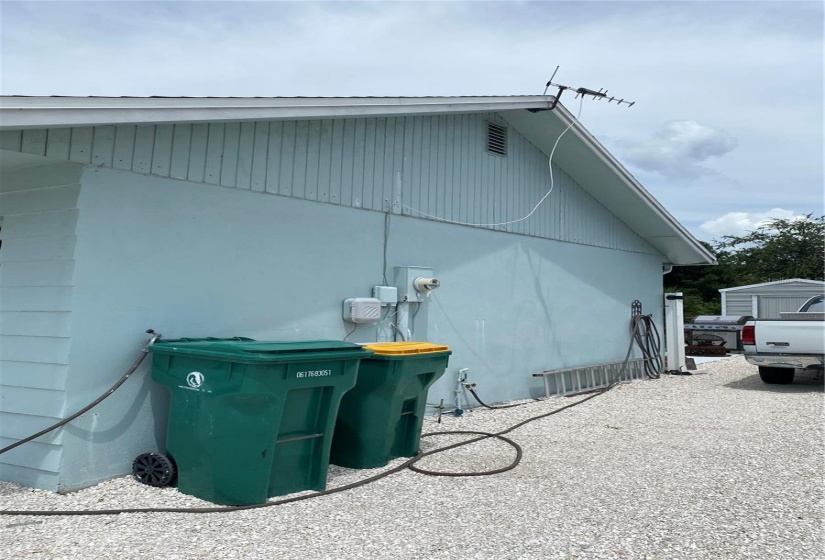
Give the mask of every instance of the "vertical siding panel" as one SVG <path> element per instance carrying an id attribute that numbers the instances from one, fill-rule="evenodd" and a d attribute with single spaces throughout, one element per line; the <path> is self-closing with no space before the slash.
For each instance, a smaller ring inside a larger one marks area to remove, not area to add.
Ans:
<path id="1" fill-rule="evenodd" d="M 207 151 L 207 144 L 209 129 L 209 125 L 205 123 L 199 123 L 192 126 L 192 134 L 190 150 L 188 176 L 189 180 L 197 182 L 203 182 L 205 174 Z"/>
<path id="2" fill-rule="evenodd" d="M 458 205 L 458 221 L 467 222 L 471 222 L 471 210 L 473 199 L 471 178 L 473 163 L 469 147 L 471 142 L 470 119 L 469 115 L 460 115 L 461 129 L 462 138 L 461 143 L 461 183 L 459 187 L 457 203 Z"/>
<path id="3" fill-rule="evenodd" d="M 558 189 L 558 210 L 556 224 L 556 230 L 555 239 L 562 240 L 566 240 L 565 234 L 566 228 L 567 204 L 566 190 L 562 175 L 559 167 L 554 164 L 553 172 L 554 176 L 554 189 Z"/>
<path id="4" fill-rule="evenodd" d="M 366 119 L 355 119 L 355 126 L 353 146 L 353 170 L 352 193 L 352 206 L 357 207 L 363 206 L 365 169 L 364 168 L 366 164 L 365 149 Z"/>
<path id="5" fill-rule="evenodd" d="M 425 208 L 428 213 L 437 217 L 444 217 L 442 209 L 440 211 L 438 202 L 440 194 L 440 189 L 439 178 L 443 170 L 444 161 L 442 155 L 444 137 L 442 132 L 443 116 L 439 115 L 428 118 L 430 123 L 429 162 L 429 173 L 426 204 Z"/>
<path id="6" fill-rule="evenodd" d="M 534 189 L 542 196 L 550 189 L 549 176 L 549 167 L 541 152 L 539 151 L 540 165 L 530 167 L 530 171 L 528 175 L 530 180 L 525 186 L 524 213 L 529 213 L 535 204 L 532 200 L 531 194 Z M 537 215 L 536 221 L 529 224 L 526 230 L 534 235 L 538 235 L 539 231 L 549 232 L 552 227 L 553 221 L 553 209 L 557 204 L 556 193 L 551 193 L 545 201 L 546 206 L 536 211 Z"/>
<path id="7" fill-rule="evenodd" d="M 560 197 L 560 191 L 554 181 L 552 185 L 553 190 L 548 198 L 552 203 L 548 211 L 549 221 L 547 233 L 543 236 L 558 240 L 558 226 L 561 202 Z M 547 179 L 548 185 L 550 185 L 550 164 L 548 164 Z"/>
<path id="8" fill-rule="evenodd" d="M 493 168 L 491 178 L 490 191 L 489 195 L 491 203 L 492 214 L 491 223 L 501 223 L 507 220 L 503 211 L 501 195 L 502 191 L 503 179 L 506 168 L 507 156 L 493 156 L 490 158 Z M 499 125 L 497 115 L 494 114 L 489 116 L 490 121 Z M 502 226 L 493 226 L 493 229 L 498 229 Z"/>
<path id="9" fill-rule="evenodd" d="M 510 134 L 513 138 L 516 149 L 515 153 L 513 153 L 509 168 L 510 172 L 509 175 L 508 196 L 510 202 L 508 206 L 511 214 L 509 220 L 519 219 L 523 218 L 526 214 L 521 212 L 521 188 L 524 181 L 523 176 L 526 151 L 518 135 Z M 513 224 L 508 230 L 516 232 L 522 232 L 529 219 Z"/>
<path id="10" fill-rule="evenodd" d="M 520 217 L 526 215 L 533 209 L 529 204 L 529 190 L 532 185 L 540 185 L 542 175 L 538 166 L 527 166 L 528 158 L 528 154 L 525 149 L 520 162 L 524 167 L 520 169 L 521 185 L 519 192 L 520 195 L 518 204 Z M 547 206 L 542 213 L 538 211 L 528 220 L 524 222 L 521 231 L 526 234 L 530 234 L 533 224 L 537 223 L 548 222 L 547 218 L 548 214 L 546 211 L 552 202 L 549 196 L 546 202 Z M 543 192 L 549 189 L 549 185 L 547 185 Z"/>
<path id="11" fill-rule="evenodd" d="M 489 223 L 499 223 L 503 221 L 501 210 L 499 203 L 498 192 L 500 189 L 500 178 L 504 163 L 504 156 L 497 156 L 489 155 L 488 159 L 491 167 L 488 181 L 489 189 L 487 198 L 490 210 Z M 487 121 L 498 125 L 496 114 L 487 114 Z M 500 226 L 493 226 L 494 230 Z"/>
<path id="12" fill-rule="evenodd" d="M 277 194 L 279 191 L 279 186 L 281 167 L 281 146 L 283 142 L 283 122 L 279 121 L 270 122 L 269 133 L 269 140 L 267 162 L 266 185 L 266 192 Z"/>
<path id="13" fill-rule="evenodd" d="M 377 118 L 370 118 L 365 120 L 364 151 L 364 159 L 362 183 L 362 191 L 361 206 L 365 208 L 374 208 L 373 203 L 375 183 L 376 161 L 376 136 Z"/>
<path id="14" fill-rule="evenodd" d="M 557 168 L 559 185 L 561 188 L 560 192 L 561 196 L 561 200 L 559 228 L 559 238 L 564 241 L 570 241 L 570 237 L 569 233 L 570 229 L 571 214 L 570 209 L 570 193 L 568 188 L 568 184 L 561 172 Z"/>
<path id="15" fill-rule="evenodd" d="M 474 162 L 473 191 L 473 204 L 472 215 L 470 222 L 474 224 L 485 222 L 486 214 L 483 212 L 485 199 L 484 180 L 487 154 L 482 150 L 480 151 L 476 149 L 478 143 L 474 142 L 471 146 L 471 156 Z M 480 143 L 483 141 L 483 129 L 484 121 L 482 115 L 473 115 L 473 122 L 472 137 L 474 141 L 477 137 Z"/>
<path id="16" fill-rule="evenodd" d="M 236 175 L 236 187 L 246 189 L 251 189 L 251 181 L 253 154 L 255 135 L 254 137 L 255 126 L 255 122 L 245 122 L 240 125 L 239 137 L 238 156 Z"/>
<path id="17" fill-rule="evenodd" d="M 270 122 L 254 122 L 254 144 L 252 153 L 251 174 L 251 190 L 258 192 L 265 192 L 266 190 L 268 159 L 270 132 Z"/>
<path id="18" fill-rule="evenodd" d="M 466 119 L 464 115 L 457 115 L 456 118 L 459 129 L 458 140 L 459 144 L 458 159 L 458 182 L 454 187 L 454 212 L 453 219 L 457 221 L 466 221 L 465 210 L 467 206 L 467 198 L 469 179 L 469 166 L 467 146 L 468 138 L 468 128 L 466 124 Z"/>
<path id="19" fill-rule="evenodd" d="M 529 209 L 525 209 L 526 203 L 526 198 L 524 192 L 527 186 L 531 184 L 531 175 L 530 177 L 531 166 L 527 166 L 528 160 L 528 153 L 526 144 L 520 141 L 516 168 L 515 179 L 517 183 L 516 189 L 514 195 L 514 203 L 515 212 L 518 218 L 524 217 L 529 213 Z M 516 225 L 520 226 L 514 230 L 520 233 L 528 234 L 531 224 L 537 220 L 541 220 L 542 214 L 535 214 L 530 218 Z"/>
<path id="20" fill-rule="evenodd" d="M 143 173 L 150 173 L 154 143 L 155 125 L 141 125 L 136 127 L 136 131 L 132 169 L 136 172 Z"/>
<path id="21" fill-rule="evenodd" d="M 8 130 L 4 131 L 0 131 L 0 149 L 19 152 L 22 151 L 22 137 L 23 135 L 22 130 Z"/>
<path id="22" fill-rule="evenodd" d="M 396 118 L 388 116 L 385 120 L 384 145 L 384 158 L 383 177 L 381 185 L 381 204 L 380 208 L 385 211 L 392 211 L 394 198 L 393 196 L 397 173 L 400 169 L 400 163 L 396 157 Z"/>
<path id="23" fill-rule="evenodd" d="M 321 120 L 313 120 L 308 123 L 307 152 L 305 188 L 304 197 L 309 200 L 318 200 L 319 178 L 319 172 L 321 141 Z"/>
<path id="24" fill-rule="evenodd" d="M 497 157 L 485 152 L 482 156 L 482 171 L 481 175 L 482 191 L 482 195 L 480 199 L 480 219 L 475 222 L 484 224 L 493 222 L 493 202 L 491 198 L 491 192 L 492 180 L 495 170 L 494 166 Z M 486 129 L 486 121 L 489 120 L 489 115 L 484 115 L 484 120 L 482 130 Z"/>
<path id="25" fill-rule="evenodd" d="M 407 156 L 407 148 L 405 145 L 406 139 L 407 121 L 407 117 L 393 117 L 393 166 L 390 181 L 387 185 L 388 189 L 388 195 L 387 197 L 390 201 L 390 207 L 399 213 L 404 212 L 402 208 L 395 204 L 401 204 L 403 200 L 404 188 L 405 183 L 409 174 L 409 170 L 405 164 L 405 160 Z"/>
<path id="26" fill-rule="evenodd" d="M 426 170 L 424 159 L 423 140 L 423 125 L 425 118 L 420 116 L 411 118 L 411 149 L 408 162 L 409 161 L 411 169 L 411 179 L 410 192 L 406 197 L 409 201 L 407 204 L 416 210 L 412 214 L 413 216 L 422 217 L 421 211 L 427 211 L 422 207 L 421 200 L 421 194 L 425 187 L 422 170 Z"/>
<path id="27" fill-rule="evenodd" d="M 580 243 L 585 242 L 587 234 L 587 224 L 585 219 L 585 215 L 588 208 L 587 200 L 581 188 L 576 186 L 575 193 L 576 191 L 576 214 L 577 220 L 576 231 L 576 241 Z"/>
<path id="28" fill-rule="evenodd" d="M 309 121 L 299 121 L 296 126 L 295 141 L 294 147 L 295 153 L 294 158 L 292 188 L 292 196 L 302 198 L 306 198 L 306 189 L 307 169 L 309 137 Z"/>
<path id="29" fill-rule="evenodd" d="M 455 220 L 453 213 L 453 196 L 456 155 L 456 120 L 454 115 L 449 115 L 445 117 L 445 155 L 443 185 L 442 208 L 443 216 L 448 220 Z"/>
<path id="30" fill-rule="evenodd" d="M 134 154 L 134 150 L 136 127 L 131 125 L 120 125 L 116 127 L 115 134 L 113 156 L 113 167 L 117 169 L 126 170 L 131 170 Z"/>
<path id="31" fill-rule="evenodd" d="M 220 184 L 225 130 L 225 125 L 222 123 L 209 123 L 208 132 L 206 156 L 204 182 L 215 185 Z"/>
<path id="32" fill-rule="evenodd" d="M 567 192 L 569 199 L 569 213 L 570 219 L 568 225 L 569 240 L 573 242 L 578 242 L 579 214 L 580 203 L 577 189 L 571 184 L 566 181 L 565 182 L 568 187 Z"/>
<path id="33" fill-rule="evenodd" d="M 407 208 L 405 213 L 415 216 L 420 217 L 419 213 L 414 211 L 413 208 L 418 208 L 417 196 L 420 191 L 420 172 L 421 160 L 419 144 L 420 140 L 420 117 L 407 117 L 405 120 L 404 140 L 405 152 L 404 158 L 405 176 L 402 182 L 402 202 Z"/>
<path id="34" fill-rule="evenodd" d="M 334 121 L 329 119 L 320 121 L 319 144 L 318 179 L 317 194 L 317 200 L 325 202 L 330 202 L 330 194 L 332 186 L 331 181 L 331 173 L 333 146 L 333 137 Z"/>
<path id="35" fill-rule="evenodd" d="M 470 222 L 476 224 L 486 221 L 482 210 L 484 203 L 484 169 L 487 159 L 487 153 L 484 151 L 479 151 L 475 149 L 475 145 L 473 145 L 470 153 L 473 160 L 473 208 L 471 214 Z M 483 116 L 479 115 L 473 115 L 473 128 L 471 132 L 470 140 L 483 129 L 484 123 Z"/>
<path id="36" fill-rule="evenodd" d="M 509 218 L 506 212 L 506 204 L 505 200 L 506 194 L 506 177 L 509 155 L 507 156 L 497 156 L 492 158 L 494 167 L 493 181 L 491 187 L 491 196 L 493 207 L 493 223 L 502 223 L 509 220 Z M 494 226 L 495 230 L 504 226 Z"/>
<path id="37" fill-rule="evenodd" d="M 174 125 L 170 167 L 170 176 L 174 178 L 186 179 L 188 174 L 190 153 L 192 136 L 192 125 L 186 124 L 179 124 Z"/>
<path id="38" fill-rule="evenodd" d="M 373 162 L 371 198 L 365 205 L 374 210 L 381 211 L 385 210 L 385 206 L 382 199 L 385 188 L 384 184 L 385 180 L 385 167 L 391 163 L 386 154 L 387 128 L 387 118 L 382 117 L 375 120 L 373 133 L 374 135 L 374 143 L 372 156 Z"/>
<path id="39" fill-rule="evenodd" d="M 435 187 L 434 182 L 435 178 L 436 156 L 435 151 L 437 148 L 437 130 L 435 117 L 430 116 L 421 118 L 421 135 L 420 150 L 421 158 L 420 179 L 419 198 L 417 208 L 433 217 L 434 213 L 430 207 L 431 192 Z"/>
<path id="40" fill-rule="evenodd" d="M 548 168 L 545 160 L 541 167 L 530 168 L 529 176 L 530 180 L 525 186 L 525 191 L 524 208 L 525 214 L 531 210 L 534 205 L 532 201 L 532 190 L 543 191 L 542 196 L 550 189 L 550 184 L 548 178 Z M 552 226 L 553 220 L 552 214 L 553 208 L 557 204 L 556 193 L 551 193 L 546 200 L 547 206 L 537 211 L 537 216 L 536 220 L 528 224 L 527 231 L 533 235 L 538 235 L 538 231 L 549 231 Z"/>
<path id="41" fill-rule="evenodd" d="M 237 187 L 237 176 L 240 140 L 240 123 L 236 122 L 225 123 L 220 175 L 220 184 L 229 187 Z"/>
<path id="42" fill-rule="evenodd" d="M 278 192 L 283 195 L 292 196 L 295 163 L 296 121 L 288 121 L 283 123 L 279 176 L 279 188 Z"/>
<path id="43" fill-rule="evenodd" d="M 91 159 L 91 151 L 93 136 L 93 129 L 90 127 L 79 127 L 77 128 L 72 128 L 71 139 L 70 160 L 80 163 L 90 163 Z"/>
<path id="44" fill-rule="evenodd" d="M 552 238 L 558 240 L 563 240 L 563 234 L 564 200 L 563 186 L 559 178 L 558 168 L 554 163 L 552 171 L 554 180 L 553 185 L 557 203 L 555 209 L 555 214 L 553 228 Z"/>
<path id="45" fill-rule="evenodd" d="M 539 191 L 543 191 L 541 196 L 545 195 L 549 189 L 549 182 L 544 181 L 545 174 L 540 166 L 530 166 L 521 172 L 525 176 L 525 181 L 522 192 L 522 200 L 521 205 L 522 215 L 525 215 L 531 211 L 532 207 L 530 194 L 533 188 Z M 538 209 L 531 219 L 526 222 L 524 232 L 530 235 L 537 235 L 539 231 L 549 229 L 552 224 L 552 208 L 555 204 L 555 193 L 551 193 L 545 201 L 542 207 Z"/>
<path id="46" fill-rule="evenodd" d="M 463 222 L 467 221 L 466 216 L 466 210 L 469 197 L 469 169 L 470 165 L 467 147 L 469 140 L 469 130 L 467 124 L 467 120 L 465 115 L 456 115 L 457 124 L 459 131 L 459 146 L 458 153 L 459 181 L 454 188 L 454 214 L 452 219 Z"/>
<path id="47" fill-rule="evenodd" d="M 169 177 L 171 167 L 173 138 L 174 134 L 174 125 L 165 124 L 155 126 L 155 133 L 154 146 L 152 160 L 152 174 L 165 177 Z"/>
<path id="48" fill-rule="evenodd" d="M 354 119 L 347 119 L 343 121 L 344 128 L 343 131 L 343 146 L 342 165 L 340 177 L 341 191 L 339 204 L 351 206 L 353 199 L 353 180 L 354 154 L 354 144 L 356 123 Z"/>
<path id="49" fill-rule="evenodd" d="M 441 173 L 439 177 L 439 197 L 438 201 L 440 215 L 449 220 L 450 219 L 450 186 L 452 174 L 452 163 L 454 154 L 452 150 L 453 146 L 453 122 L 452 115 L 445 115 L 442 117 L 441 138 L 441 144 L 442 148 L 440 153 L 441 165 Z"/>
<path id="50" fill-rule="evenodd" d="M 586 224 L 584 218 L 585 211 L 587 210 L 586 201 L 581 189 L 577 186 L 575 189 L 576 199 L 576 233 L 575 237 L 577 242 L 584 242 L 586 235 Z"/>
<path id="51" fill-rule="evenodd" d="M 417 134 L 417 143 L 419 161 L 420 165 L 418 169 L 419 176 L 418 186 L 416 190 L 417 200 L 414 206 L 419 210 L 427 214 L 431 214 L 428 207 L 428 200 L 430 173 L 431 169 L 430 158 L 432 145 L 431 132 L 432 117 L 418 117 L 419 125 L 416 130 Z"/>
<path id="52" fill-rule="evenodd" d="M 346 120 L 332 120 L 333 127 L 332 132 L 331 155 L 330 182 L 329 203 L 341 204 L 342 194 L 342 171 L 344 164 L 344 132 Z"/>
<path id="53" fill-rule="evenodd" d="M 24 130 L 22 136 L 21 151 L 25 153 L 42 156 L 46 155 L 47 129 L 31 129 L 29 130 Z"/>
<path id="54" fill-rule="evenodd" d="M 100 126 L 95 128 L 93 137 L 92 154 L 91 163 L 95 165 L 111 167 L 113 163 L 113 158 L 115 131 L 115 126 Z"/>
<path id="55" fill-rule="evenodd" d="M 403 167 L 401 191 L 401 203 L 409 208 L 404 208 L 404 213 L 413 215 L 416 214 L 409 209 L 413 204 L 412 192 L 415 185 L 417 185 L 416 173 L 417 169 L 416 153 L 414 144 L 415 132 L 415 117 L 403 117 Z"/>
<path id="56" fill-rule="evenodd" d="M 52 158 L 65 160 L 69 159 L 71 139 L 71 129 L 67 128 L 59 128 L 55 129 L 49 129 L 47 137 L 46 156 Z"/>
<path id="57" fill-rule="evenodd" d="M 448 207 L 449 203 L 450 189 L 449 185 L 452 174 L 452 161 L 453 155 L 452 148 L 453 140 L 451 115 L 442 115 L 440 150 L 439 154 L 440 164 L 438 208 L 439 215 L 448 220 L 451 219 Z"/>

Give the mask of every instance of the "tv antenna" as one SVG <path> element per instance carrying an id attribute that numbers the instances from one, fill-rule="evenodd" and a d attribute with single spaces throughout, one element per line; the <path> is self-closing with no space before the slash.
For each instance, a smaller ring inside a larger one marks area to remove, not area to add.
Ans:
<path id="1" fill-rule="evenodd" d="M 554 109 L 564 91 L 569 90 L 576 92 L 576 98 L 580 97 L 591 96 L 597 100 L 607 99 L 608 103 L 615 101 L 618 105 L 624 104 L 631 108 L 635 103 L 635 101 L 628 101 L 622 98 L 617 98 L 614 96 L 609 96 L 606 88 L 603 92 L 601 87 L 598 91 L 582 87 L 576 88 L 552 82 L 559 69 L 558 65 L 547 83 L 543 95 L 546 95 L 548 89 L 552 86 L 558 88 L 558 92 L 555 97 L 552 105 L 549 109 Z"/>

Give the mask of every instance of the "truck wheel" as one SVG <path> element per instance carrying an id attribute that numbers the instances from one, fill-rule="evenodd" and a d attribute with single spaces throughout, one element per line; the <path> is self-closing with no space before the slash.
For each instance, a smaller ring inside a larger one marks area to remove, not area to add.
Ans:
<path id="1" fill-rule="evenodd" d="M 757 368 L 759 369 L 759 374 L 763 382 L 767 384 L 789 384 L 793 382 L 795 370 L 792 368 L 770 367 L 763 367 L 765 366 Z"/>

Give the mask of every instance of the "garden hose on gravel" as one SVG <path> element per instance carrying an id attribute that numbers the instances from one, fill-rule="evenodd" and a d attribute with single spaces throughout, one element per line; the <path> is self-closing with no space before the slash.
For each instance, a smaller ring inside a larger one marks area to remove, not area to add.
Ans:
<path id="1" fill-rule="evenodd" d="M 662 364 L 661 359 L 658 332 L 650 316 L 637 315 L 632 318 L 632 334 L 622 366 L 607 386 L 578 401 L 539 415 L 528 418 L 499 432 L 491 432 L 460 430 L 424 433 L 422 438 L 446 435 L 476 435 L 473 438 L 423 452 L 383 472 L 356 482 L 310 494 L 270 501 L 260 504 L 237 506 L 221 506 L 198 508 L 133 508 L 102 510 L 21 510 L 0 510 L 0 515 L 33 516 L 117 515 L 124 513 L 219 513 L 257 509 L 287 504 L 341 492 L 363 486 L 407 469 L 424 475 L 456 477 L 483 476 L 503 473 L 513 469 L 520 463 L 523 453 L 521 446 L 506 435 L 531 422 L 551 416 L 584 403 L 607 392 L 619 384 L 629 362 L 634 343 L 638 343 L 645 357 L 645 371 L 652 380 L 658 378 L 660 373 L 648 370 L 647 365 L 650 359 L 655 364 Z M 503 467 L 486 471 L 474 472 L 448 472 L 428 470 L 415 466 L 420 460 L 433 455 L 490 438 L 498 439 L 512 446 L 517 453 L 511 463 Z M 2 453 L 63 425 L 90 409 L 107 397 L 124 382 L 137 368 L 145 357 L 148 346 L 161 336 L 151 331 L 146 331 L 154 336 L 142 355 L 122 378 L 106 393 L 81 411 L 53 426 L 0 451 Z M 526 402 L 518 405 L 534 404 Z"/>

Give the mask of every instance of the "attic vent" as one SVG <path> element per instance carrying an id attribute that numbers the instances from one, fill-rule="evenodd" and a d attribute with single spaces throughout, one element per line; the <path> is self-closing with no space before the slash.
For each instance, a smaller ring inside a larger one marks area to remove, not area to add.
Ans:
<path id="1" fill-rule="evenodd" d="M 490 153 L 502 156 L 507 156 L 507 128 L 503 126 L 487 122 L 487 151 Z"/>

